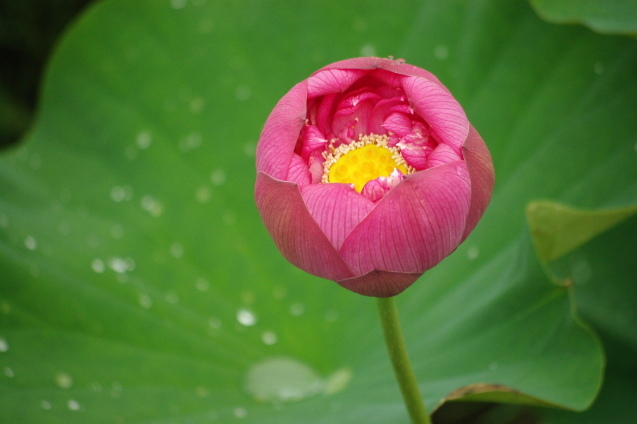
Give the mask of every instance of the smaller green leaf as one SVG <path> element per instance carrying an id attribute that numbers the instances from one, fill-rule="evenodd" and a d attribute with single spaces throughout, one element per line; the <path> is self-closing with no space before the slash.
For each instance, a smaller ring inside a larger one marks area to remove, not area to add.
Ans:
<path id="1" fill-rule="evenodd" d="M 532 5 L 540 17 L 549 22 L 556 23 L 580 23 L 587 26 L 595 31 L 603 33 L 633 35 L 637 34 L 637 2 L 632 0 L 530 0 Z"/>
<path id="2" fill-rule="evenodd" d="M 596 236 L 620 223 L 637 212 L 637 206 L 615 210 L 593 211 L 577 210 L 564 205 L 547 201 L 535 201 L 528 205 L 526 211 L 527 218 L 539 257 L 546 263 L 557 259 L 579 247 Z"/>
<path id="3" fill-rule="evenodd" d="M 637 246 L 634 241 L 637 234 L 637 206 L 614 210 L 585 211 L 550 202 L 533 202 L 527 209 L 527 217 L 538 253 L 545 264 L 545 270 L 557 281 L 568 281 L 578 313 L 595 328 L 604 344 L 607 360 L 605 382 L 599 398 L 588 411 L 581 415 L 575 415 L 562 411 L 542 411 L 540 424 L 605 423 L 610 415 L 613 423 L 634 423 L 637 418 L 637 412 L 633 406 L 637 372 L 634 360 L 637 350 L 637 290 L 635 277 L 637 273 L 637 263 L 634 259 L 637 252 Z"/>

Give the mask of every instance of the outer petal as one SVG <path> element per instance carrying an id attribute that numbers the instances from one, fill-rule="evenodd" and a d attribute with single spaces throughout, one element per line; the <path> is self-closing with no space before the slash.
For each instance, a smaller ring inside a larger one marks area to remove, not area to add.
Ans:
<path id="1" fill-rule="evenodd" d="M 287 178 L 295 146 L 306 118 L 307 98 L 307 81 L 303 81 L 292 88 L 277 104 L 266 121 L 256 149 L 256 164 L 257 172 L 263 172 L 279 180 L 283 180 Z"/>
<path id="2" fill-rule="evenodd" d="M 373 271 L 361 276 L 339 281 L 338 284 L 347 289 L 362 295 L 378 297 L 390 297 L 398 294 L 403 291 L 419 278 L 422 273 L 401 273 L 381 271 Z"/>
<path id="3" fill-rule="evenodd" d="M 463 159 L 457 151 L 447 144 L 439 144 L 430 154 L 427 159 L 426 166 L 427 168 L 437 166 L 456 161 Z"/>
<path id="4" fill-rule="evenodd" d="M 472 125 L 470 127 L 469 134 L 462 150 L 469 174 L 471 182 L 471 201 L 470 212 L 467 218 L 463 239 L 464 240 L 475 227 L 486 209 L 490 201 L 495 181 L 495 173 L 490 153 L 481 137 Z"/>
<path id="5" fill-rule="evenodd" d="M 355 275 L 362 275 L 374 270 L 409 273 L 422 273 L 437 264 L 454 250 L 462 239 L 469 210 L 471 189 L 465 162 L 459 161 L 453 163 L 411 174 L 377 203 L 376 208 L 350 233 L 340 250 L 341 255 Z"/>
<path id="6" fill-rule="evenodd" d="M 447 90 L 437 78 L 434 74 L 416 66 L 404 63 L 399 60 L 394 60 L 385 58 L 371 57 L 359 57 L 336 62 L 326 66 L 320 70 L 331 69 L 362 69 L 366 70 L 375 69 L 383 69 L 399 75 L 422 77 L 434 82 L 444 89 Z"/>
<path id="7" fill-rule="evenodd" d="M 345 184 L 313 184 L 301 188 L 301 193 L 309 212 L 335 248 L 338 250 L 347 236 L 374 207 L 374 203 Z"/>
<path id="8" fill-rule="evenodd" d="M 300 186 L 310 184 L 311 180 L 311 175 L 307 165 L 299 155 L 293 154 L 292 158 L 290 162 L 290 169 L 286 180 L 295 183 Z"/>
<path id="9" fill-rule="evenodd" d="M 403 81 L 403 88 L 416 112 L 424 119 L 441 139 L 437 141 L 453 146 L 458 152 L 467 138 L 470 125 L 461 106 L 449 92 L 434 82 L 424 78 L 414 77 L 405 77 Z"/>
<path id="10" fill-rule="evenodd" d="M 354 277 L 343 260 L 314 220 L 307 209 L 296 184 L 278 180 L 260 172 L 257 177 L 255 188 L 255 200 L 262 219 L 273 240 L 285 258 L 295 266 L 313 275 L 336 281 Z"/>
<path id="11" fill-rule="evenodd" d="M 307 81 L 308 85 L 307 93 L 309 99 L 328 94 L 342 92 L 352 85 L 357 80 L 367 73 L 365 70 L 361 70 L 334 68 L 330 69 L 324 68 L 312 74 Z"/>

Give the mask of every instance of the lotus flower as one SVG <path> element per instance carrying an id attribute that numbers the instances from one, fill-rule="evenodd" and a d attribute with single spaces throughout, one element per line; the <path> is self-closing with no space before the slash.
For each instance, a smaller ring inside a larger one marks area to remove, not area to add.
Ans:
<path id="1" fill-rule="evenodd" d="M 366 296 L 387 297 L 401 293 L 423 274 L 453 252 L 475 227 L 489 203 L 494 182 L 494 172 L 490 154 L 481 137 L 469 122 L 461 106 L 433 74 L 399 60 L 372 58 L 355 58 L 328 65 L 295 86 L 278 102 L 266 122 L 257 146 L 255 199 L 264 224 L 284 257 L 294 265 L 311 274 L 331 280 L 352 291 Z"/>

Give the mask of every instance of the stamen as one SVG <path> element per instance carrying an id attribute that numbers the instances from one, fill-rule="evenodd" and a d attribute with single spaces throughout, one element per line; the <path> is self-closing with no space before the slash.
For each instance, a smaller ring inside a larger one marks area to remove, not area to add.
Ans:
<path id="1" fill-rule="evenodd" d="M 361 192 L 366 183 L 379 177 L 388 177 L 396 169 L 406 175 L 416 171 L 407 164 L 402 156 L 398 147 L 388 147 L 389 136 L 385 135 L 368 134 L 359 136 L 359 140 L 348 144 L 343 144 L 333 149 L 331 142 L 329 151 L 324 152 L 324 171 L 321 183 L 341 183 L 352 184 L 357 191 Z"/>

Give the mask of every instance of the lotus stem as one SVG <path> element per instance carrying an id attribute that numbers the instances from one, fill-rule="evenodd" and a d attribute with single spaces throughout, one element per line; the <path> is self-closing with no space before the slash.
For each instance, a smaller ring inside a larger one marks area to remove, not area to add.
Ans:
<path id="1" fill-rule="evenodd" d="M 409 358 L 401 328 L 396 304 L 394 296 L 386 298 L 377 298 L 378 302 L 378 309 L 385 339 L 387 348 L 402 395 L 413 424 L 431 424 L 431 421 L 422 398 Z"/>

